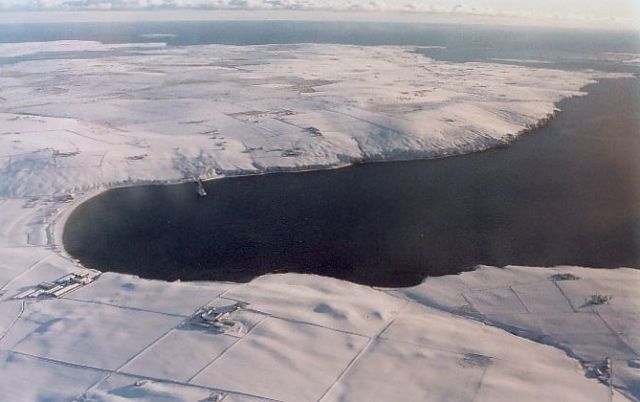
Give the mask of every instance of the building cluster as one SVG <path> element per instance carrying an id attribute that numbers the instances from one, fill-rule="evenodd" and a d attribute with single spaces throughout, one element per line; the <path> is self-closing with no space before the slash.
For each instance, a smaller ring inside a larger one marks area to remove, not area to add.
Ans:
<path id="1" fill-rule="evenodd" d="M 248 303 L 239 302 L 234 304 L 220 307 L 204 306 L 200 308 L 192 315 L 190 323 L 195 326 L 212 330 L 216 332 L 226 332 L 230 330 L 236 330 L 240 324 L 238 322 L 231 319 L 233 314 L 238 311 L 247 307 Z"/>
<path id="2" fill-rule="evenodd" d="M 15 296 L 15 299 L 20 299 L 44 297 L 54 297 L 59 298 L 92 282 L 102 273 L 95 270 L 84 270 L 82 271 L 68 274 L 52 282 L 46 281 L 42 282 L 35 286 L 31 287 Z"/>

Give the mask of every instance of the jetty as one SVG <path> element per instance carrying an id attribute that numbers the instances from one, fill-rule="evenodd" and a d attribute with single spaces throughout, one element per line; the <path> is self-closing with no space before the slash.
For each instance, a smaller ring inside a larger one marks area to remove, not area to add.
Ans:
<path id="1" fill-rule="evenodd" d="M 207 193 L 204 187 L 202 180 L 199 177 L 197 180 L 196 178 L 197 186 L 197 193 L 199 197 L 203 197 L 207 196 Z"/>

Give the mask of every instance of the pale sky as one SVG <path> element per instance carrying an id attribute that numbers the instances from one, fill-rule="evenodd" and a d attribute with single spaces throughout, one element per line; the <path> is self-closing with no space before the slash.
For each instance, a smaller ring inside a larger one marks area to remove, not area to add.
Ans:
<path id="1" fill-rule="evenodd" d="M 370 14 L 377 14 L 379 19 L 386 19 L 381 14 L 389 15 L 387 19 L 394 20 L 399 18 L 392 13 L 404 14 L 404 19 L 415 20 L 428 15 L 437 20 L 449 17 L 462 18 L 470 17 L 511 19 L 516 21 L 529 20 L 555 22 L 551 25 L 562 25 L 562 21 L 572 21 L 584 25 L 604 24 L 611 27 L 618 25 L 635 28 L 640 27 L 640 0 L 0 0 L 0 22 L 10 20 L 14 16 L 26 11 L 33 12 L 74 12 L 83 11 L 85 19 L 109 19 L 109 13 L 88 18 L 87 12 L 124 11 L 151 11 L 165 19 L 173 11 L 178 19 L 191 19 L 188 12 L 195 13 L 203 19 L 219 19 L 220 14 L 213 14 L 217 10 L 226 10 L 241 16 L 243 11 L 260 12 L 268 18 L 269 13 L 277 18 L 285 12 L 302 12 L 304 19 L 324 19 L 323 13 L 331 12 L 335 19 L 341 19 L 337 11 L 361 14 L 358 19 L 367 19 L 374 18 Z M 152 14 L 146 15 L 136 13 L 138 19 L 153 19 Z M 38 19 L 47 19 L 46 15 L 42 17 L 32 13 L 26 13 L 32 17 Z"/>

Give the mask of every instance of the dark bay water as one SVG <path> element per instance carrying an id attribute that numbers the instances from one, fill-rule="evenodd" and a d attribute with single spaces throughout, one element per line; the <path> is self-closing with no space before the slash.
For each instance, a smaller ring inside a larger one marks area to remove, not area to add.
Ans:
<path id="1" fill-rule="evenodd" d="M 446 159 L 366 164 L 330 171 L 277 174 L 222 179 L 206 183 L 208 198 L 197 198 L 195 185 L 145 186 L 109 190 L 83 203 L 70 215 L 62 237 L 66 250 L 86 266 L 160 279 L 247 281 L 266 272 L 285 271 L 316 273 L 377 286 L 407 286 L 417 284 L 426 276 L 460 272 L 478 264 L 547 266 L 567 264 L 595 267 L 640 267 L 640 79 L 606 80 L 588 87 L 589 96 L 561 101 L 562 113 L 546 127 L 524 136 L 508 148 Z"/>

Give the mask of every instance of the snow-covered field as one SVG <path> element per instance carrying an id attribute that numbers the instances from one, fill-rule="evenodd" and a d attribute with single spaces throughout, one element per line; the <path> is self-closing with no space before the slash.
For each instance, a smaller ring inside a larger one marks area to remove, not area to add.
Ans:
<path id="1" fill-rule="evenodd" d="M 263 276 L 247 284 L 219 283 L 169 283 L 110 273 L 62 298 L 14 299 L 31 286 L 83 270 L 64 254 L 59 241 L 64 217 L 82 198 L 108 187 L 147 181 L 166 182 L 243 173 L 339 166 L 358 160 L 445 156 L 493 147 L 550 115 L 561 98 L 582 94 L 579 88 L 605 74 L 479 63 L 454 64 L 430 60 L 407 48 L 330 45 L 226 46 L 215 45 L 168 48 L 161 45 L 104 45 L 92 42 L 0 44 L 0 57 L 26 57 L 25 61 L 0 66 L 0 401 L 52 400 L 249 401 L 577 401 L 640 400 L 640 272 L 628 269 L 485 267 L 459 275 L 428 279 L 416 288 L 377 289 L 317 276 L 291 274 Z M 230 316 L 235 325 L 219 333 L 193 324 L 190 315 L 203 305 L 226 306 L 241 302 L 250 303 Z M 593 371 L 607 356 L 612 359 L 614 393 Z M 594 295 L 611 296 L 603 305 L 588 302 Z M 70 52 L 82 57 L 55 59 Z"/>
<path id="2" fill-rule="evenodd" d="M 24 60 L 0 66 L 0 196 L 36 196 L 153 180 L 179 180 L 188 178 L 340 166 L 362 160 L 395 159 L 444 156 L 481 150 L 499 145 L 527 128 L 536 125 L 555 111 L 555 103 L 563 98 L 583 94 L 580 89 L 605 73 L 564 71 L 502 64 L 437 62 L 416 53 L 414 48 L 392 47 L 366 47 L 318 44 L 249 46 L 207 45 L 169 48 L 159 44 L 105 45 L 94 42 L 67 41 L 46 43 L 0 44 L 0 61 Z"/>

